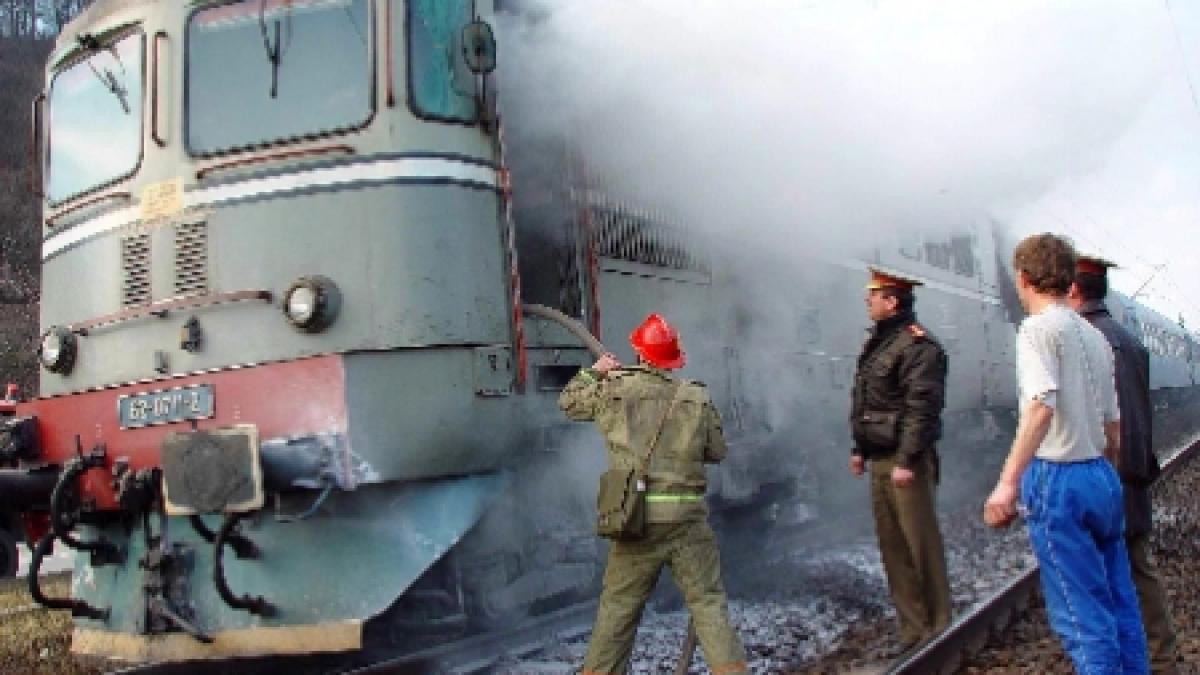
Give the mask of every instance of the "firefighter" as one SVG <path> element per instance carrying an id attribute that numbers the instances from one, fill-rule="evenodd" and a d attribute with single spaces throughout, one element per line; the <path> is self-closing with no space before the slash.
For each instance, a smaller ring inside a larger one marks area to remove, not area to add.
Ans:
<path id="1" fill-rule="evenodd" d="M 718 414 L 705 387 L 699 383 L 675 378 L 671 372 L 686 363 L 677 332 L 661 317 L 653 313 L 629 336 L 639 364 L 625 368 L 611 355 L 602 356 L 591 368 L 582 369 L 568 384 L 560 396 L 559 407 L 574 421 L 594 421 L 606 440 L 610 466 L 617 470 L 639 466 L 646 454 L 645 533 L 640 539 L 614 541 L 610 548 L 596 620 L 582 671 L 584 675 L 624 674 L 629 666 L 636 630 L 642 611 L 664 565 L 670 570 L 688 605 L 705 658 L 714 674 L 748 673 L 745 653 L 729 619 L 716 538 L 707 521 L 705 463 L 721 462 L 727 451 Z"/>
<path id="2" fill-rule="evenodd" d="M 935 510 L 935 490 L 939 465 L 935 443 L 940 439 L 947 361 L 942 345 L 916 321 L 914 310 L 914 280 L 872 268 L 865 299 L 868 315 L 874 323 L 859 359 L 852 396 L 850 424 L 854 443 L 848 468 L 856 476 L 862 476 L 869 464 L 871 496 L 882 562 L 899 621 L 899 647 L 903 652 L 936 635 L 949 625 L 951 610 L 943 542 Z"/>
<path id="3" fill-rule="evenodd" d="M 1115 380 L 1120 421 L 1120 440 L 1117 465 L 1124 501 L 1125 525 L 1124 537 L 1151 657 L 1151 669 L 1155 675 L 1176 673 L 1177 641 L 1163 587 L 1150 556 L 1150 535 L 1153 528 L 1150 487 L 1160 473 L 1160 466 L 1152 446 L 1152 409 L 1149 387 L 1149 353 L 1137 338 L 1112 317 L 1104 301 L 1108 291 L 1107 270 L 1115 264 L 1093 256 L 1080 255 L 1077 260 L 1075 280 L 1067 296 L 1067 303 L 1101 332 L 1112 347 L 1115 361 Z"/>

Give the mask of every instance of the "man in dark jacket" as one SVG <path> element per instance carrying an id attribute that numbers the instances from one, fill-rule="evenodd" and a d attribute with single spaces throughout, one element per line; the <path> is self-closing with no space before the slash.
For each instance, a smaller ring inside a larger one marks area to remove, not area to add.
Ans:
<path id="1" fill-rule="evenodd" d="M 875 322 L 859 360 L 852 397 L 850 424 L 855 445 L 851 455 L 850 471 L 860 477 L 870 462 L 872 502 L 882 561 L 899 620 L 901 649 L 907 649 L 943 631 L 950 622 L 951 607 L 943 543 L 936 514 L 934 493 L 938 470 L 936 443 L 940 438 L 947 360 L 941 345 L 915 320 L 913 289 L 919 282 L 873 268 L 866 299 L 869 318 Z"/>
<path id="2" fill-rule="evenodd" d="M 1152 409 L 1149 394 L 1149 353 L 1138 340 L 1112 317 L 1104 302 L 1108 290 L 1107 269 L 1114 264 L 1092 256 L 1079 256 L 1075 281 L 1068 295 L 1069 304 L 1103 334 L 1113 349 L 1115 361 L 1115 377 L 1121 426 L 1118 467 L 1124 499 L 1126 545 L 1139 601 L 1154 673 L 1175 673 L 1176 639 L 1161 583 L 1150 559 L 1149 539 L 1152 528 L 1152 508 L 1149 487 L 1159 474 L 1160 467 L 1152 447 Z"/>

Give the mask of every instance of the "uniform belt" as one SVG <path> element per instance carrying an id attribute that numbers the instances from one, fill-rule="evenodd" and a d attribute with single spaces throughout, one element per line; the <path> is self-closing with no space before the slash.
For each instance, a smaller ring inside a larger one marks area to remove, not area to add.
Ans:
<path id="1" fill-rule="evenodd" d="M 677 503 L 684 502 L 697 502 L 703 500 L 704 496 L 699 494 L 663 494 L 647 493 L 646 498 L 647 502 L 654 503 L 673 502 Z"/>

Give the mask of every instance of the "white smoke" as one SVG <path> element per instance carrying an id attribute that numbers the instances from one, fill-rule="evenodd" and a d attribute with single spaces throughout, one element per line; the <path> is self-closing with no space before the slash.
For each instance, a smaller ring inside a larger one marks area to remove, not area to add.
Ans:
<path id="1" fill-rule="evenodd" d="M 928 0 L 834 1 L 759 0 L 745 3 L 685 0 L 549 0 L 501 25 L 505 114 L 518 124 L 573 139 L 607 187 L 676 215 L 680 222 L 708 231 L 745 233 L 768 248 L 811 249 L 814 237 L 860 250 L 874 246 L 882 232 L 952 230 L 967 219 L 1036 198 L 1065 177 L 1092 170 L 1138 114 L 1143 102 L 1161 79 L 1170 44 L 1163 39 L 1162 19 L 1136 2 L 957 2 Z"/>

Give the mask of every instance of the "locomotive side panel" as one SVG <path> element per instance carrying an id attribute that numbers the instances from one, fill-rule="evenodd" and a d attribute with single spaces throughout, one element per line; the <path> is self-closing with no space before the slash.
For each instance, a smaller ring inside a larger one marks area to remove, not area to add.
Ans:
<path id="1" fill-rule="evenodd" d="M 601 309 L 601 334 L 606 337 L 608 347 L 625 363 L 634 363 L 636 359 L 628 339 L 629 332 L 652 312 L 664 313 L 680 331 L 688 360 L 685 375 L 705 382 L 712 390 L 724 389 L 722 342 L 720 332 L 722 310 L 713 304 L 711 281 L 705 276 L 605 258 L 600 261 L 599 305 Z M 724 399 L 726 392 L 720 391 L 719 395 Z"/>
<path id="2" fill-rule="evenodd" d="M 405 480 L 435 476 L 460 475 L 499 468 L 515 451 L 517 440 L 545 420 L 515 415 L 516 395 L 479 395 L 475 383 L 481 381 L 481 376 L 492 373 L 489 356 L 496 352 L 457 348 L 440 348 L 352 354 L 345 356 L 351 449 L 371 467 L 370 475 L 389 480 Z M 497 368 L 511 367 L 506 351 L 498 352 Z"/>

